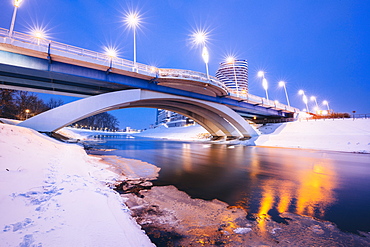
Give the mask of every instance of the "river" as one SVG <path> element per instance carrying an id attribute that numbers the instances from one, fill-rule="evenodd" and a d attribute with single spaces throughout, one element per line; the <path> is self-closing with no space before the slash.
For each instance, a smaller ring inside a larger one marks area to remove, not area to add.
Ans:
<path id="1" fill-rule="evenodd" d="M 193 197 L 208 200 L 217 199 L 227 203 L 232 206 L 239 206 L 246 210 L 250 219 L 269 215 L 273 219 L 278 213 L 287 212 L 313 217 L 335 223 L 341 230 L 354 233 L 358 231 L 370 232 L 370 154 L 362 154 L 280 148 L 269 148 L 197 142 L 185 142 L 116 136 L 105 137 L 97 136 L 98 144 L 92 144 L 96 149 L 90 153 L 101 155 L 112 155 L 141 160 L 155 165 L 161 168 L 160 174 L 154 185 L 173 185 Z"/>

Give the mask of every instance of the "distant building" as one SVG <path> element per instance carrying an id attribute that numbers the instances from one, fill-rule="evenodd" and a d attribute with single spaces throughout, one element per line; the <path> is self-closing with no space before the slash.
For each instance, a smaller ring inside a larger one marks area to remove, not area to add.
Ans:
<path id="1" fill-rule="evenodd" d="M 169 127 L 180 127 L 189 125 L 194 124 L 194 121 L 191 119 L 180 114 L 166 110 L 162 109 L 158 109 L 157 112 L 157 119 L 156 124 L 158 125 L 165 124 Z"/>
<path id="2" fill-rule="evenodd" d="M 232 93 L 237 94 L 247 94 L 248 92 L 248 64 L 247 60 L 234 60 L 234 62 L 227 62 L 221 63 L 216 73 L 216 77 L 222 82 L 225 84 L 225 85 Z"/>

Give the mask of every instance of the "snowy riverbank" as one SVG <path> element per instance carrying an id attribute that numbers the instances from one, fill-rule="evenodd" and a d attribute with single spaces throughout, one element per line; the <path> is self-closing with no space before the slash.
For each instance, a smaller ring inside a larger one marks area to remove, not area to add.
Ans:
<path id="1" fill-rule="evenodd" d="M 83 148 L 75 144 L 64 144 L 29 129 L 0 123 L 0 196 L 0 210 L 3 214 L 0 218 L 0 246 L 153 246 L 150 240 L 131 217 L 128 209 L 119 195 L 110 188 L 114 182 L 125 179 L 107 169 L 108 165 L 101 162 L 99 158 L 87 156 Z"/>
<path id="2" fill-rule="evenodd" d="M 245 142 L 240 142 L 240 144 L 249 145 L 277 147 L 311 149 L 348 152 L 370 153 L 370 119 L 327 119 L 325 120 L 305 120 L 286 123 L 260 125 L 256 125 L 261 135 Z M 152 129 L 133 135 L 135 136 L 183 140 L 199 140 L 207 134 L 206 130 L 197 124 L 196 126 L 187 127 L 163 128 Z"/>

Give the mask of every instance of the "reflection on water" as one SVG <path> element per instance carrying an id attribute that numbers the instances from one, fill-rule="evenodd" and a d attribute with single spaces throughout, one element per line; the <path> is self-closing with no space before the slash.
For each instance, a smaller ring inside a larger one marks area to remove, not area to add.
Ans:
<path id="1" fill-rule="evenodd" d="M 169 141 L 158 141 L 142 139 L 132 139 L 120 140 L 108 139 L 103 148 L 118 149 L 107 153 L 130 158 L 139 159 L 161 167 L 160 177 L 155 181 L 155 185 L 174 185 L 179 189 L 184 191 L 194 198 L 211 199 L 218 199 L 234 206 L 242 207 L 260 223 L 260 228 L 264 228 L 262 219 L 270 217 L 276 212 L 290 212 L 314 217 L 335 222 L 340 228 L 353 232 L 357 230 L 370 231 L 369 221 L 370 195 L 369 191 L 370 161 L 369 155 L 361 154 L 350 154 L 291 149 L 250 147 L 197 143 L 188 143 Z"/>

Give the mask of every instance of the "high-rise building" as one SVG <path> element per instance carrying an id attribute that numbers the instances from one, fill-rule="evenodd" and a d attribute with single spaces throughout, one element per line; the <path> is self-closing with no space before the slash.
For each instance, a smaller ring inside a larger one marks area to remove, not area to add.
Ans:
<path id="1" fill-rule="evenodd" d="M 216 73 L 216 77 L 222 82 L 225 84 L 225 85 L 232 93 L 237 94 L 247 94 L 248 92 L 248 65 L 247 60 L 233 60 L 235 61 L 221 63 Z"/>
<path id="2" fill-rule="evenodd" d="M 162 109 L 158 109 L 157 112 L 157 125 L 165 124 L 169 127 L 179 127 L 186 126 L 190 124 L 194 124 L 194 121 L 180 114 L 166 110 Z"/>

